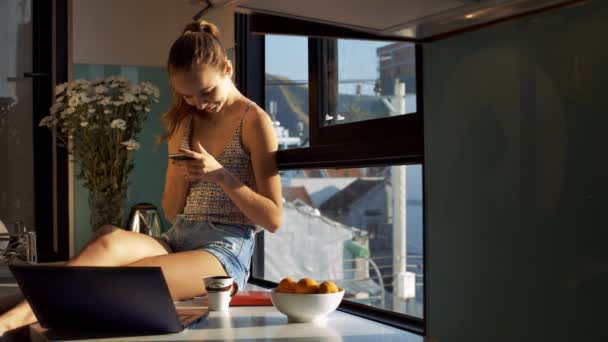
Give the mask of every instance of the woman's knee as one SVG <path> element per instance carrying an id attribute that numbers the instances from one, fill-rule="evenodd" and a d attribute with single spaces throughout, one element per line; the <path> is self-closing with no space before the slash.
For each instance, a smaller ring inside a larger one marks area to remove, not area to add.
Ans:
<path id="1" fill-rule="evenodd" d="M 114 259 L 129 262 L 133 262 L 143 258 L 166 254 L 170 251 L 159 242 L 144 234 L 134 233 L 112 225 L 107 225 L 101 227 L 96 238 L 93 242 L 96 247 L 101 249 L 105 255 L 111 256 Z"/>
<path id="2" fill-rule="evenodd" d="M 118 227 L 113 225 L 103 225 L 96 231 L 95 236 L 97 238 L 113 233 L 119 230 L 121 230 L 122 229 Z"/>
<path id="3" fill-rule="evenodd" d="M 120 244 L 120 240 L 119 236 L 122 229 L 118 227 L 111 225 L 105 225 L 100 227 L 96 233 L 94 244 L 110 252 L 121 249 L 116 247 Z"/>

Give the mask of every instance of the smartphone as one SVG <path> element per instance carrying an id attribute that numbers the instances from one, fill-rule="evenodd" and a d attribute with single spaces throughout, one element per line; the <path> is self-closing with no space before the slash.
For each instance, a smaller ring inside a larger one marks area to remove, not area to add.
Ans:
<path id="1" fill-rule="evenodd" d="M 173 160 L 194 160 L 196 159 L 188 155 L 181 153 L 172 153 L 174 154 L 169 154 L 168 157 Z"/>

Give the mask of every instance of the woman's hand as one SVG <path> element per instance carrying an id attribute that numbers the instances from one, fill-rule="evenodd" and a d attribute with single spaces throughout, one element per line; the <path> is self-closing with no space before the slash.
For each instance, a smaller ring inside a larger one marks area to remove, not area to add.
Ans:
<path id="1" fill-rule="evenodd" d="M 195 151 L 180 148 L 179 151 L 194 158 L 196 160 L 173 160 L 172 163 L 178 167 L 185 179 L 191 182 L 205 181 L 209 182 L 220 183 L 224 180 L 226 170 L 223 167 L 216 159 L 203 148 L 199 141 L 195 143 Z"/>

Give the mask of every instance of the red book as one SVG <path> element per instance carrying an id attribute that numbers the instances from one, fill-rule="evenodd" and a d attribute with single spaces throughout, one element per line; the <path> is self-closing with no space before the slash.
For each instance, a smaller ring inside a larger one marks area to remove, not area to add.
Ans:
<path id="1" fill-rule="evenodd" d="M 240 291 L 232 298 L 230 302 L 230 306 L 272 306 L 272 303 L 269 291 Z"/>

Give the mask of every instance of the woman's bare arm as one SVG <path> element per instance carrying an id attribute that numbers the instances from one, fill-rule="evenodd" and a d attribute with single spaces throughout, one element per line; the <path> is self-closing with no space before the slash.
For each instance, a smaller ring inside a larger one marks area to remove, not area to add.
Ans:
<path id="1" fill-rule="evenodd" d="M 243 141 L 250 154 L 257 187 L 257 193 L 245 185 L 231 173 L 227 172 L 219 184 L 240 210 L 253 221 L 273 233 L 280 228 L 282 216 L 282 198 L 280 177 L 276 165 L 276 154 L 278 147 L 274 130 L 268 114 L 255 105 L 246 116 L 243 126 Z"/>
<path id="2" fill-rule="evenodd" d="M 189 182 L 180 174 L 177 166 L 171 163 L 171 159 L 168 159 L 167 169 L 164 190 L 162 200 L 162 206 L 165 218 L 172 223 L 177 214 L 182 213 L 185 206 L 187 196 L 189 189 Z M 178 153 L 185 130 L 182 124 L 180 124 L 175 134 L 168 140 L 168 153 Z"/>

